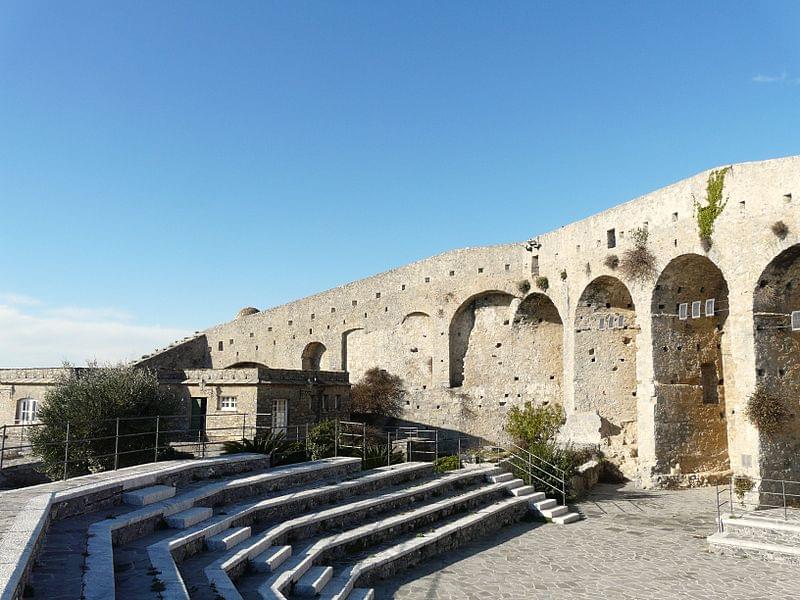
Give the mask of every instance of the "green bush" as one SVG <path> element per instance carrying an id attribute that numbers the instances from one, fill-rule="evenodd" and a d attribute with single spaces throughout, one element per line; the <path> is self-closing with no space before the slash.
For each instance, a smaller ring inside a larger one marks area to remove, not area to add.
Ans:
<path id="1" fill-rule="evenodd" d="M 440 473 L 448 471 L 455 470 L 460 468 L 459 457 L 455 455 L 449 455 L 437 459 L 434 464 L 434 468 L 435 472 Z"/>
<path id="2" fill-rule="evenodd" d="M 367 469 L 376 468 L 382 466 L 386 466 L 389 464 L 396 464 L 403 463 L 405 459 L 403 453 L 394 449 L 390 452 L 387 445 L 373 445 L 367 447 L 362 460 L 362 468 Z"/>
<path id="3" fill-rule="evenodd" d="M 174 395 L 160 387 L 155 371 L 127 366 L 109 367 L 93 367 L 89 369 L 68 369 L 46 393 L 38 418 L 42 425 L 31 432 L 31 439 L 35 452 L 42 460 L 45 473 L 53 479 L 63 476 L 63 464 L 66 442 L 66 424 L 69 423 L 69 439 L 67 475 L 71 477 L 114 468 L 116 418 L 120 418 L 120 430 L 118 466 L 123 467 L 152 461 L 154 457 L 156 421 L 154 417 L 160 414 L 173 415 L 178 411 L 179 401 Z M 159 446 L 167 444 L 166 436 L 162 434 L 159 438 Z M 161 424 L 162 429 L 175 426 Z"/>
<path id="4" fill-rule="evenodd" d="M 529 403 L 521 409 L 514 405 L 508 412 L 505 428 L 507 432 L 518 446 L 534 451 L 531 449 L 553 443 L 558 432 L 564 421 L 564 414 L 560 405 L 551 405 L 535 406 Z"/>
<path id="5" fill-rule="evenodd" d="M 334 456 L 335 452 L 335 422 L 331 420 L 326 420 L 320 422 L 310 429 L 307 440 L 307 446 L 311 461 Z"/>
<path id="6" fill-rule="evenodd" d="M 223 444 L 222 454 L 249 453 L 253 453 L 270 455 L 276 452 L 281 452 L 286 450 L 292 443 L 286 441 L 286 437 L 284 432 L 280 431 L 257 436 L 252 439 L 248 439 L 227 441 Z"/>
<path id="7" fill-rule="evenodd" d="M 723 199 L 724 184 L 726 175 L 730 170 L 730 166 L 725 168 L 711 171 L 707 179 L 706 198 L 706 204 L 702 205 L 696 201 L 694 203 L 700 238 L 709 244 L 712 237 L 715 221 L 723 211 L 727 204 L 727 198 Z"/>

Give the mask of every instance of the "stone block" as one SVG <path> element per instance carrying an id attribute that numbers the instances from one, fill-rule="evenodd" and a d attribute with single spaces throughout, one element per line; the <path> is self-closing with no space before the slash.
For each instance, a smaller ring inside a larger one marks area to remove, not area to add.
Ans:
<path id="1" fill-rule="evenodd" d="M 156 485 L 123 493 L 123 502 L 130 506 L 145 506 L 174 497 L 176 490 L 174 486 Z"/>

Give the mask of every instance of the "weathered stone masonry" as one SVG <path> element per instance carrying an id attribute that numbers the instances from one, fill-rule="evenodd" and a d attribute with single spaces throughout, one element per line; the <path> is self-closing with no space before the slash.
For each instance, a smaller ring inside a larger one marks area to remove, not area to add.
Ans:
<path id="1" fill-rule="evenodd" d="M 537 238 L 534 244 L 520 243 L 456 250 L 265 311 L 244 315 L 146 359 L 143 364 L 225 368 L 245 361 L 277 368 L 348 370 L 354 382 L 371 366 L 381 366 L 404 377 L 410 391 L 404 415 L 411 420 L 502 440 L 502 424 L 509 407 L 527 402 L 562 402 L 569 418 L 564 432 L 576 441 L 599 443 L 627 476 L 638 477 L 643 485 L 702 482 L 733 469 L 740 473 L 798 477 L 793 457 L 800 446 L 797 420 L 780 439 L 763 440 L 743 415 L 746 402 L 759 380 L 772 387 L 798 384 L 800 334 L 789 330 L 789 312 L 800 309 L 800 221 L 800 157 L 734 165 L 725 178 L 726 207 L 715 223 L 713 243 L 707 251 L 699 239 L 694 202 L 704 202 L 708 171 Z M 644 283 L 626 280 L 608 256 L 622 256 L 637 228 L 646 228 L 658 272 Z M 701 302 L 700 317 L 679 319 L 679 304 Z M 789 230 L 776 235 L 772 226 L 781 220 Z M 704 311 L 708 299 L 716 301 L 709 317 Z M 765 329 L 764 323 L 779 324 L 779 329 Z"/>

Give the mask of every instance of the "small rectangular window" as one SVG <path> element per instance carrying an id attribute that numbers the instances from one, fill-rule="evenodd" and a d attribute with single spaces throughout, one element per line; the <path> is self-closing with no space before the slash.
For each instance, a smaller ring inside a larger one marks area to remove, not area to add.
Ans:
<path id="1" fill-rule="evenodd" d="M 705 300 L 705 316 L 709 317 L 713 317 L 715 313 L 715 298 Z"/>
<path id="2" fill-rule="evenodd" d="M 621 329 L 624 328 L 625 324 L 625 320 L 623 315 L 619 315 L 617 318 L 617 327 Z"/>
<path id="3" fill-rule="evenodd" d="M 378 299 L 381 297 L 381 293 L 379 292 L 378 291 L 375 295 L 375 298 Z"/>
<path id="4" fill-rule="evenodd" d="M 340 407 L 341 395 L 335 395 L 334 400 L 335 404 L 334 405 L 335 410 L 339 411 Z"/>
<path id="5" fill-rule="evenodd" d="M 599 317 L 598 324 L 598 329 L 601 330 L 605 330 L 606 328 L 606 318 L 604 315 Z"/>
<path id="6" fill-rule="evenodd" d="M 321 409 L 324 413 L 328 411 L 328 395 L 324 394 L 323 394 L 321 398 Z"/>
<path id="7" fill-rule="evenodd" d="M 224 343 L 223 341 L 219 341 L 218 344 L 218 351 L 223 351 L 224 349 Z"/>
<path id="8" fill-rule="evenodd" d="M 680 320 L 686 320 L 688 317 L 688 303 L 680 303 L 679 308 L 678 315 Z"/>
<path id="9" fill-rule="evenodd" d="M 220 399 L 220 410 L 225 411 L 237 411 L 237 398 L 234 396 L 221 396 Z"/>
<path id="10" fill-rule="evenodd" d="M 699 301 L 693 301 L 691 307 L 691 315 L 693 319 L 700 318 L 701 314 L 701 302 Z"/>
<path id="11" fill-rule="evenodd" d="M 607 248 L 616 248 L 616 233 L 614 228 L 607 230 Z"/>
<path id="12" fill-rule="evenodd" d="M 792 331 L 800 331 L 800 311 L 793 311 L 791 314 L 791 325 Z"/>

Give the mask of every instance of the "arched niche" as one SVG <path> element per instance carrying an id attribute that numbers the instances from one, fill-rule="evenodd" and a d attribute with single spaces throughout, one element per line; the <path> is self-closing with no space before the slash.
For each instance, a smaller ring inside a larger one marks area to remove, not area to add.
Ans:
<path id="1" fill-rule="evenodd" d="M 266 364 L 258 362 L 252 361 L 242 361 L 230 365 L 226 367 L 226 369 L 247 368 L 270 368 Z"/>
<path id="2" fill-rule="evenodd" d="M 320 342 L 310 342 L 303 350 L 301 358 L 301 368 L 304 370 L 310 370 L 317 371 L 321 369 L 323 356 L 326 351 L 326 347 Z"/>
<path id="3" fill-rule="evenodd" d="M 495 339 L 502 327 L 509 327 L 512 316 L 510 308 L 514 295 L 499 291 L 487 291 L 475 295 L 467 300 L 458 308 L 451 321 L 449 329 L 450 387 L 460 387 L 466 382 L 481 379 L 492 366 L 486 362 L 492 362 L 493 347 L 498 343 Z"/>
<path id="4" fill-rule="evenodd" d="M 369 365 L 369 356 L 364 339 L 364 332 L 363 328 L 353 328 L 343 332 L 341 336 L 341 369 L 349 373 L 351 383 L 357 382 L 370 367 L 375 365 Z"/>
<path id="5" fill-rule="evenodd" d="M 638 326 L 636 320 L 636 311 L 630 292 L 623 282 L 612 276 L 601 276 L 590 282 L 579 297 L 575 313 L 574 376 L 574 399 L 576 412 L 598 412 L 602 421 L 601 435 L 609 445 L 603 450 L 627 477 L 634 477 L 636 472 L 637 440 L 636 358 Z"/>
<path id="6" fill-rule="evenodd" d="M 728 314 L 728 286 L 720 269 L 707 257 L 694 254 L 686 254 L 673 259 L 660 274 L 654 289 L 651 305 L 653 366 L 657 404 L 655 415 L 655 438 L 657 469 L 663 474 L 684 475 L 695 473 L 713 474 L 728 471 L 729 463 L 725 401 L 724 364 L 725 326 Z"/>
<path id="7" fill-rule="evenodd" d="M 800 331 L 792 329 L 792 312 L 800 310 L 800 245 L 795 245 L 785 250 L 772 259 L 761 273 L 753 295 L 755 362 L 757 384 L 767 396 L 784 403 L 790 414 L 779 432 L 760 436 L 760 457 L 762 476 L 771 479 L 787 479 L 796 480 L 800 470 L 797 461 L 800 450 L 800 421 L 797 417 L 800 386 Z"/>

